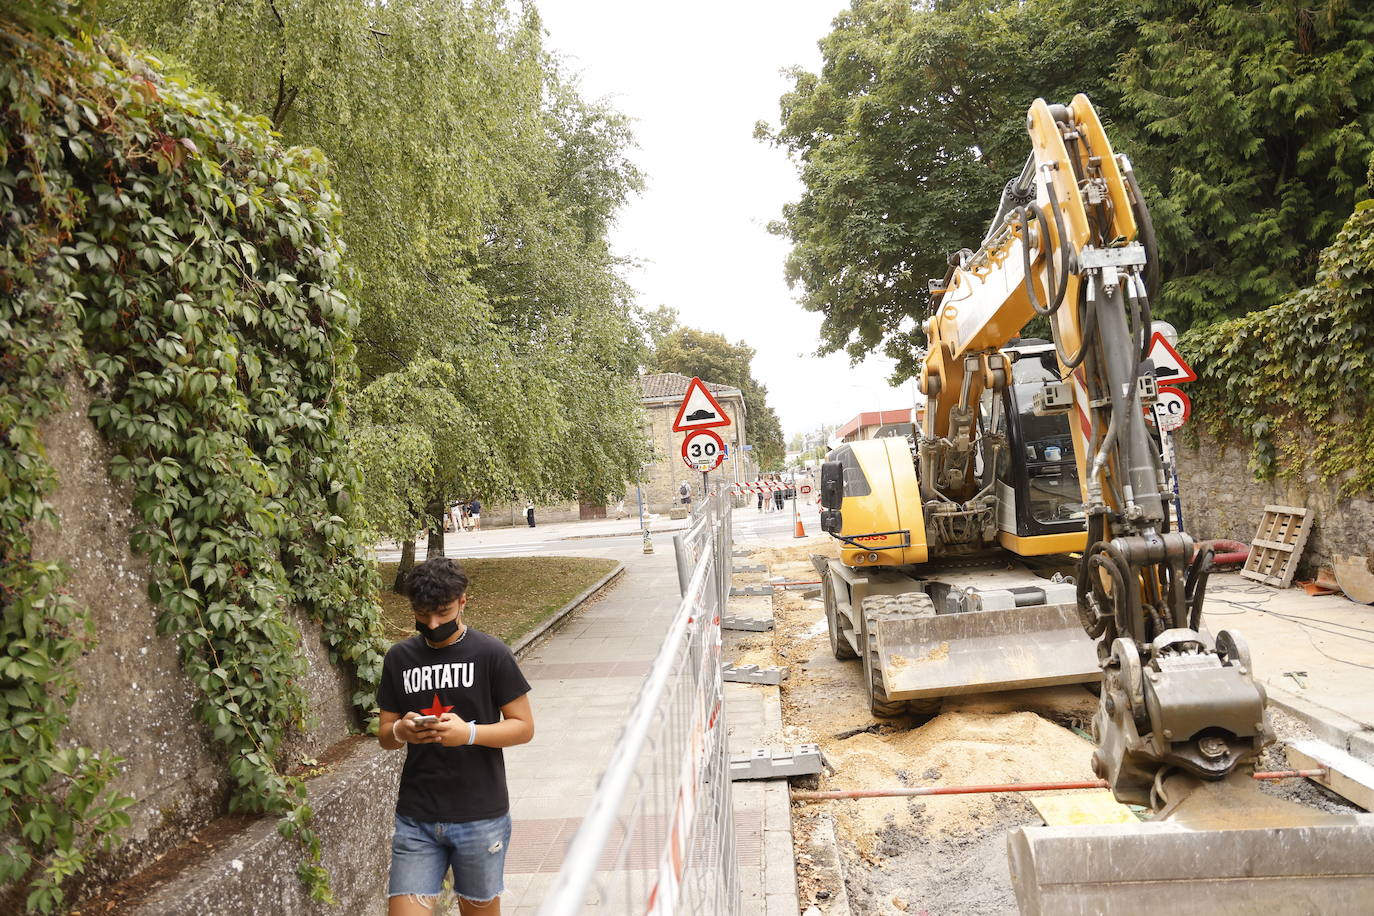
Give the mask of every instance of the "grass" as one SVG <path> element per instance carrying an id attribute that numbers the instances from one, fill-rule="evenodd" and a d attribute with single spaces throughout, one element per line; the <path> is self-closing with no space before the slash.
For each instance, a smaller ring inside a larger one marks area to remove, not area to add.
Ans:
<path id="1" fill-rule="evenodd" d="M 617 561 L 607 559 L 575 557 L 520 557 L 516 558 L 474 558 L 460 561 L 469 577 L 468 598 L 464 619 L 467 624 L 511 644 L 535 628 L 613 569 Z M 391 591 L 398 563 L 380 563 L 379 568 L 383 585 L 380 596 L 385 636 L 393 642 L 415 635 L 414 620 L 408 599 Z"/>

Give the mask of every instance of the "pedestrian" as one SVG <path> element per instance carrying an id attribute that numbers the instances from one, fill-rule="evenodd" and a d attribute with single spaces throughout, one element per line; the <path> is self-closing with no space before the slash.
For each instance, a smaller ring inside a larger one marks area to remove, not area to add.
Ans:
<path id="1" fill-rule="evenodd" d="M 536 527 L 535 516 L 535 507 L 532 502 L 528 502 L 525 511 L 526 519 L 529 527 L 532 528 Z"/>
<path id="2" fill-rule="evenodd" d="M 692 500 L 691 490 L 688 482 L 684 480 L 681 484 L 678 493 L 682 505 L 690 507 Z"/>
<path id="3" fill-rule="evenodd" d="M 378 694 L 380 746 L 388 750 L 407 747 L 397 800 L 388 893 L 388 916 L 428 916 L 434 908 L 449 869 L 463 916 L 482 912 L 500 913 L 499 897 L 504 891 L 504 862 L 512 829 L 502 749 L 531 741 L 534 731 L 528 684 L 509 648 L 501 641 L 464 624 L 468 579 L 459 563 L 441 556 L 416 565 L 406 580 L 418 635 L 396 644 L 386 653 Z"/>
<path id="4" fill-rule="evenodd" d="M 784 493 L 780 475 L 776 474 L 772 476 L 776 488 L 773 493 L 774 504 L 776 510 L 781 511 L 784 507 Z"/>
<path id="5" fill-rule="evenodd" d="M 469 514 L 472 531 L 480 531 L 481 511 L 481 505 L 480 500 L 474 497 L 469 504 Z"/>
<path id="6" fill-rule="evenodd" d="M 757 495 L 757 511 L 762 511 L 764 503 L 764 495 L 765 491 L 763 486 L 764 480 L 763 476 L 759 475 L 756 479 L 755 483 L 758 488 Z"/>
<path id="7" fill-rule="evenodd" d="M 463 520 L 462 503 L 459 501 L 454 501 L 450 507 L 449 512 L 450 518 L 453 528 L 454 532 L 463 531 Z"/>

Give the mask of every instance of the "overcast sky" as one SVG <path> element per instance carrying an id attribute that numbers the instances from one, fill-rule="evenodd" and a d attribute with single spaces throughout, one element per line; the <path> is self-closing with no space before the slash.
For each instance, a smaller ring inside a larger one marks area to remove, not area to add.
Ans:
<path id="1" fill-rule="evenodd" d="M 779 98 L 790 84 L 779 70 L 797 64 L 815 72 L 821 63 L 817 43 L 846 0 L 701 0 L 690 5 L 628 0 L 536 0 L 552 46 L 580 73 L 585 96 L 608 99 L 633 119 L 639 147 L 631 156 L 647 175 L 648 189 L 624 210 L 612 235 L 616 253 L 644 262 L 626 278 L 639 290 L 642 306 L 673 306 L 684 324 L 745 341 L 758 351 L 752 367 L 788 435 L 847 420 L 860 411 L 911 406 L 913 386 L 888 387 L 890 361 L 877 356 L 854 368 L 843 355 L 815 358 L 820 316 L 801 309 L 782 277 L 788 243 L 767 233 L 767 222 L 780 217 L 782 205 L 801 195 L 796 170 L 783 151 L 752 139 L 754 125 L 760 118 L 776 126 Z"/>

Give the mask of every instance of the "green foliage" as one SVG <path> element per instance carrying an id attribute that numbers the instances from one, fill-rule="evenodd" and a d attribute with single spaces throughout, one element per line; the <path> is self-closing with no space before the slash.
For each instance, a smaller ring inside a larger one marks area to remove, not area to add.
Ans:
<path id="1" fill-rule="evenodd" d="M 1140 0 L 1140 30 L 1133 48 L 1121 60 L 1122 114 L 1139 140 L 1132 149 L 1154 215 L 1166 278 L 1156 313 L 1184 327 L 1267 308 L 1312 280 L 1320 251 L 1330 243 L 1357 200 L 1366 195 L 1365 166 L 1374 147 L 1374 5 L 1336 0 L 1304 5 L 1285 0 L 1246 2 Z"/>
<path id="2" fill-rule="evenodd" d="M 465 496 L 604 499 L 636 476 L 640 461 L 634 330 L 625 289 L 604 239 L 615 210 L 642 182 L 624 154 L 631 142 L 626 120 L 603 104 L 587 102 L 542 48 L 538 16 L 514 13 L 503 0 L 403 0 L 382 5 L 361 0 L 255 0 L 226 7 L 217 0 L 102 0 L 102 12 L 123 33 L 148 44 L 245 109 L 265 114 L 288 141 L 318 147 L 329 157 L 344 209 L 342 226 L 361 314 L 356 357 L 365 391 L 351 438 L 367 482 L 364 504 L 369 522 L 381 533 L 407 539 L 425 522 L 423 508 L 437 499 Z M 393 412 L 410 397 L 426 401 L 415 414 Z M 435 414 L 440 404 L 459 407 L 456 420 Z M 405 395 L 402 388 L 419 378 L 427 392 Z"/>
<path id="3" fill-rule="evenodd" d="M 1319 257 L 1356 201 L 1367 193 L 1362 169 L 1374 145 L 1374 5 L 1335 0 L 1305 6 L 1289 0 L 1095 3 L 1084 0 L 945 0 L 931 5 L 889 0 L 855 0 L 822 43 L 825 61 L 820 75 L 797 71 L 776 132 L 762 132 L 798 159 L 805 190 L 776 229 L 793 243 L 786 276 L 801 288 L 803 304 L 824 316 L 821 351 L 845 350 L 856 359 L 880 347 L 898 362 L 898 377 L 916 373 L 927 278 L 944 276 L 946 253 L 978 246 L 1005 181 L 1015 176 L 1029 150 L 1023 122 L 1027 106 L 1037 97 L 1063 102 L 1084 91 L 1103 115 L 1115 149 L 1133 157 L 1159 234 L 1165 281 L 1154 314 L 1184 327 L 1268 307 L 1311 280 Z"/>
<path id="4" fill-rule="evenodd" d="M 57 523 L 48 495 L 56 482 L 39 437 L 39 424 L 68 404 L 63 379 L 82 365 L 76 319 L 83 306 L 73 271 L 53 257 L 55 247 L 80 217 L 85 195 L 63 168 L 64 159 L 87 147 L 66 145 L 57 133 L 48 130 L 53 88 L 43 37 L 0 20 L 0 55 L 16 62 L 0 72 L 0 209 L 8 215 L 0 225 L 0 453 L 0 685 L 0 817 L 8 825 L 0 851 L 0 885 L 28 878 L 27 908 L 50 913 L 62 902 L 61 883 L 82 870 L 92 852 L 114 845 L 117 830 L 130 822 L 123 810 L 133 800 L 106 790 L 120 759 L 84 748 L 58 747 L 78 687 L 70 664 L 93 643 L 88 614 L 63 591 L 64 568 L 32 557 L 32 529 Z M 18 20 L 31 27 L 58 26 L 38 14 Z M 86 114 L 68 101 L 66 114 L 75 121 Z"/>
<path id="5" fill-rule="evenodd" d="M 351 379 L 356 309 L 344 294 L 338 206 L 318 153 L 275 145 L 263 121 L 249 118 L 120 51 L 46 44 L 19 35 L 26 44 L 23 64 L 5 71 L 6 158 L 0 165 L 0 190 L 26 219 L 8 226 L 3 271 L 8 348 L 22 359 L 4 363 L 4 404 L 20 474 L 6 496 L 5 533 L 20 532 L 19 550 L 6 552 L 4 707 L 0 777 L 19 780 L 2 798 L 25 828 L 26 850 L 7 850 L 6 864 L 46 856 L 45 873 L 29 905 L 48 910 L 60 900 L 59 881 L 82 868 L 83 834 L 107 841 L 121 821 L 117 800 L 98 803 L 98 783 L 112 768 L 84 749 L 63 757 L 51 748 L 73 690 L 66 662 L 80 649 L 84 619 L 53 593 L 57 572 L 24 565 L 22 530 L 52 517 L 40 499 L 51 482 L 34 429 L 43 412 L 60 403 L 60 375 L 79 365 L 95 396 L 89 415 L 115 449 L 114 474 L 129 483 L 138 518 L 132 545 L 151 560 L 150 596 L 161 606 L 158 630 L 176 638 L 184 670 L 200 692 L 196 711 L 225 751 L 233 784 L 232 809 L 284 815 L 280 828 L 307 852 L 301 873 L 317 900 L 330 897 L 301 782 L 280 774 L 274 756 L 284 734 L 304 722 L 299 632 L 287 614 L 293 604 L 321 623 L 334 660 L 357 670 L 357 706 L 370 711 L 383 648 L 375 604 L 376 581 L 352 495 L 359 484 L 343 445 L 343 398 Z M 83 780 L 62 796 L 46 798 L 49 770 Z M 65 804 L 67 821 L 25 815 Z"/>
<path id="6" fill-rule="evenodd" d="M 650 371 L 674 372 L 740 388 L 746 403 L 748 440 L 755 446 L 754 455 L 762 470 L 781 470 L 785 456 L 783 434 L 775 412 L 767 404 L 767 389 L 752 376 L 751 363 L 756 351 L 742 342 L 732 344 L 722 335 L 685 327 L 671 327 L 675 319 L 670 310 L 665 316 L 660 309 L 656 326 L 663 332 L 656 336 Z"/>
<path id="7" fill-rule="evenodd" d="M 1082 90 L 1110 109 L 1117 94 L 1109 75 L 1119 44 L 1132 28 L 1117 4 L 1069 0 L 966 0 L 916 5 L 902 0 L 854 0 L 821 43 L 824 62 L 820 75 L 793 70 L 794 88 L 781 99 L 781 124 L 774 133 L 761 124 L 758 133 L 787 148 L 799 165 L 804 186 L 801 200 L 784 208 L 784 221 L 773 228 L 794 245 L 785 269 L 788 282 L 801 290 L 802 305 L 823 315 L 821 353 L 845 350 L 856 361 L 882 344 L 902 377 L 915 372 L 914 349 L 924 343 L 924 333 L 909 320 L 923 318 L 928 303 L 927 278 L 945 276 L 947 253 L 978 244 L 997 206 L 1002 186 L 1019 172 L 1029 151 L 1024 122 L 1028 104 L 1038 96 L 1061 102 Z"/>
<path id="8" fill-rule="evenodd" d="M 1315 476 L 1336 483 L 1345 496 L 1374 490 L 1374 412 L 1370 406 L 1370 392 L 1374 390 L 1374 206 L 1357 206 L 1331 246 L 1322 253 L 1314 283 L 1266 310 L 1198 329 L 1182 336 L 1181 351 L 1200 375 L 1190 390 L 1198 420 L 1214 435 L 1252 442 L 1252 468 L 1260 478 Z"/>

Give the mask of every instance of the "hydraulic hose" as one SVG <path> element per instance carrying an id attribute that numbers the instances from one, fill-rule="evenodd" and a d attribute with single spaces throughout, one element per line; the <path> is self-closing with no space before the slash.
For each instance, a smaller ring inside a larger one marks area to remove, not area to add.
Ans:
<path id="1" fill-rule="evenodd" d="M 1057 288 L 1056 270 L 1053 261 L 1052 253 L 1046 250 L 1044 243 L 1048 226 L 1043 210 L 1034 202 L 1020 209 L 1021 222 L 1025 233 L 1023 241 L 1023 267 L 1028 298 L 1036 314 L 1043 317 L 1053 316 L 1062 303 L 1062 296 L 1057 299 L 1053 298 L 1052 291 Z M 1041 306 L 1031 271 L 1030 220 L 1032 216 L 1041 228 L 1041 255 L 1045 260 L 1046 291 L 1051 300 L 1049 305 Z"/>
<path id="2" fill-rule="evenodd" d="M 1130 191 L 1142 242 L 1146 250 L 1147 266 L 1146 286 L 1148 295 L 1158 295 L 1159 289 L 1160 271 L 1157 240 L 1150 213 L 1128 160 L 1125 167 L 1122 171 Z"/>

